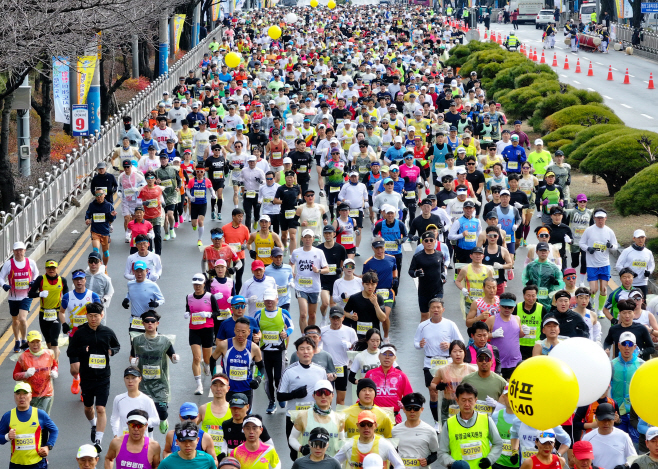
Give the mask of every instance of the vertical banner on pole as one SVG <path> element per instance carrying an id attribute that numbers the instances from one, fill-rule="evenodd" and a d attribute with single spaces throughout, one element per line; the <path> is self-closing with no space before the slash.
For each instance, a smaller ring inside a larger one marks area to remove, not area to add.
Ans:
<path id="1" fill-rule="evenodd" d="M 214 0 L 212 4 L 211 5 L 211 13 L 212 21 L 214 22 L 218 21 L 219 17 L 219 11 L 220 7 L 219 2 L 221 0 Z"/>
<path id="2" fill-rule="evenodd" d="M 78 104 L 85 104 L 87 100 L 87 95 L 91 85 L 97 61 L 97 56 L 79 56 L 77 65 L 78 71 L 78 80 L 76 88 L 77 100 Z"/>
<path id="3" fill-rule="evenodd" d="M 68 57 L 53 57 L 53 97 L 55 109 L 55 121 L 68 124 L 70 123 L 70 71 Z"/>
<path id="4" fill-rule="evenodd" d="M 81 136 L 89 136 L 89 121 L 88 104 L 74 104 L 72 107 L 71 117 L 72 125 L 72 136 L 76 137 Z"/>
<path id="5" fill-rule="evenodd" d="M 177 14 L 173 16 L 174 34 L 174 55 L 179 51 L 179 47 L 180 39 L 183 29 L 185 19 L 186 15 L 184 14 Z"/>

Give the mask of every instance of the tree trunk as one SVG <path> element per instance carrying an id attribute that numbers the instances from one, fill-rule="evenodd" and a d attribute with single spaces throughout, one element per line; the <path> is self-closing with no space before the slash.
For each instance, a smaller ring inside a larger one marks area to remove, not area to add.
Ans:
<path id="1" fill-rule="evenodd" d="M 139 42 L 139 65 L 140 75 L 146 77 L 150 80 L 152 80 L 154 75 L 150 65 L 150 53 L 151 51 L 148 42 L 140 39 Z"/>
<path id="2" fill-rule="evenodd" d="M 109 116 L 117 110 L 113 98 L 114 94 L 127 79 L 131 78 L 130 67 L 128 64 L 128 60 L 126 51 L 122 49 L 123 73 L 112 83 L 114 72 L 110 73 L 109 80 L 106 84 L 104 71 L 105 57 L 105 52 L 100 62 L 100 72 L 101 116 L 101 122 L 106 122 Z M 112 57 L 110 59 L 114 64 L 114 58 Z"/>
<path id="3" fill-rule="evenodd" d="M 194 16 L 194 11 L 197 1 L 193 1 L 181 6 L 176 9 L 176 13 L 186 15 L 183 29 L 181 36 L 179 45 L 181 50 L 190 50 L 192 42 L 192 28 Z M 173 48 L 174 44 L 171 45 Z"/>
<path id="4" fill-rule="evenodd" d="M 0 188 L 1 206 L 3 211 L 9 212 L 11 203 L 15 201 L 15 188 L 13 172 L 9 156 L 9 131 L 11 123 L 10 115 L 12 104 L 14 100 L 14 95 L 10 94 L 0 101 L 0 107 L 2 107 L 2 120 L 0 128 Z"/>
<path id="5" fill-rule="evenodd" d="M 37 161 L 49 160 L 51 150 L 50 133 L 52 130 L 52 109 L 51 88 L 52 80 L 51 75 L 52 69 L 50 60 L 44 60 L 42 73 L 37 75 L 40 77 L 39 83 L 41 90 L 41 103 L 40 105 L 32 95 L 31 102 L 32 108 L 36 111 L 40 118 L 40 135 L 38 140 L 37 153 Z"/>

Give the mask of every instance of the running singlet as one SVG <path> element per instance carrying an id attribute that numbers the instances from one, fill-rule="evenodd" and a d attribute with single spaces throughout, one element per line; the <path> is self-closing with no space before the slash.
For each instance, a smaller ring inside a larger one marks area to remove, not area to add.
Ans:
<path id="1" fill-rule="evenodd" d="M 252 370 L 251 341 L 247 340 L 244 350 L 240 351 L 236 350 L 233 344 L 233 338 L 229 338 L 227 352 L 223 359 L 223 366 L 226 373 L 229 377 L 230 383 L 230 389 L 234 392 L 249 392 L 251 389 L 249 384 L 252 378 Z"/>

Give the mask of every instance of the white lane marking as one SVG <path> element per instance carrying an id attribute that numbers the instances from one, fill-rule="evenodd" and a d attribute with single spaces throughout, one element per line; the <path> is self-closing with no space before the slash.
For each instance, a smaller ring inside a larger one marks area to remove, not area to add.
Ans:
<path id="1" fill-rule="evenodd" d="M 590 91 L 594 92 L 595 90 L 593 88 L 589 88 L 588 86 L 587 90 Z"/>
<path id="2" fill-rule="evenodd" d="M 619 70 L 617 69 L 613 67 L 612 66 L 612 70 L 617 71 Z"/>
<path id="3" fill-rule="evenodd" d="M 635 78 L 635 76 L 630 74 L 629 73 L 629 77 L 631 77 Z"/>
<path id="4" fill-rule="evenodd" d="M 408 252 L 412 251 L 412 248 L 410 244 L 408 243 L 404 243 L 402 246 L 402 248 L 403 250 Z"/>
<path id="5" fill-rule="evenodd" d="M 567 78 L 568 76 L 564 74 L 561 74 L 562 77 Z"/>
<path id="6" fill-rule="evenodd" d="M 647 84 L 650 82 L 646 81 L 642 81 Z"/>
<path id="7" fill-rule="evenodd" d="M 629 109 L 632 109 L 632 107 L 627 105 L 623 103 L 621 103 L 622 106 Z"/>
<path id="8" fill-rule="evenodd" d="M 595 62 L 596 64 L 601 65 L 603 66 L 604 64 L 599 62 Z"/>
<path id="9" fill-rule="evenodd" d="M 611 100 L 614 99 L 610 97 L 605 95 L 603 95 L 601 96 L 605 99 Z"/>
<path id="10" fill-rule="evenodd" d="M 650 116 L 645 114 L 642 114 L 640 115 L 646 118 L 654 120 L 652 119 L 654 118 Z"/>
<path id="11" fill-rule="evenodd" d="M 573 80 L 573 83 L 580 85 L 581 83 L 575 80 Z"/>

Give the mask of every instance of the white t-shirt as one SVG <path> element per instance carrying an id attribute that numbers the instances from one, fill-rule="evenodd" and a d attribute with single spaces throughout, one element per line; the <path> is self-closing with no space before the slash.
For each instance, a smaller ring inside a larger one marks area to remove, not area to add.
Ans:
<path id="1" fill-rule="evenodd" d="M 394 469 L 404 469 L 404 465 L 393 444 L 388 440 L 384 438 L 379 438 L 379 454 L 384 461 L 389 461 Z M 344 445 L 335 456 L 335 458 L 342 466 L 344 462 L 349 461 L 351 457 L 354 439 L 348 439 Z M 374 444 L 374 440 L 366 445 L 357 441 L 357 449 L 363 454 L 370 453 Z"/>
<path id="2" fill-rule="evenodd" d="M 290 410 L 300 410 L 312 407 L 314 402 L 313 393 L 314 386 L 318 381 L 327 379 L 327 375 L 326 371 L 322 366 L 312 363 L 308 366 L 304 366 L 299 362 L 294 362 L 285 369 L 282 375 L 277 392 L 289 393 L 298 388 L 306 385 L 307 391 L 307 395 L 299 399 L 292 399 L 287 407 L 288 411 L 287 415 L 290 415 Z"/>
<path id="3" fill-rule="evenodd" d="M 114 436 L 122 436 L 127 433 L 128 429 L 127 424 L 127 416 L 130 411 L 137 409 L 143 410 L 147 412 L 149 416 L 148 426 L 151 428 L 156 427 L 160 421 L 154 402 L 152 398 L 141 392 L 138 397 L 133 398 L 129 397 L 127 392 L 116 396 L 113 402 L 112 408 L 112 412 L 110 420 L 112 431 Z"/>
<path id="4" fill-rule="evenodd" d="M 295 267 L 295 290 L 310 293 L 320 293 L 321 289 L 320 277 L 320 273 L 313 272 L 312 267 L 314 266 L 320 269 L 328 266 L 324 252 L 317 248 L 313 247 L 308 251 L 306 251 L 301 247 L 294 250 L 290 258 L 290 263 Z"/>
<path id="5" fill-rule="evenodd" d="M 594 224 L 586 229 L 581 238 L 579 244 L 580 250 L 587 251 L 588 247 L 593 247 L 597 250 L 592 254 L 586 251 L 586 259 L 587 267 L 604 267 L 610 265 L 609 256 L 609 249 L 616 249 L 618 245 L 614 231 L 607 226 L 600 228 Z M 612 248 L 607 247 L 608 242 L 612 244 Z"/>
<path id="6" fill-rule="evenodd" d="M 414 344 L 417 349 L 421 349 L 420 344 L 421 340 L 425 339 L 426 343 L 423 349 L 425 355 L 423 367 L 428 368 L 432 367 L 431 361 L 432 357 L 442 357 L 446 358 L 449 356 L 448 349 L 442 350 L 440 347 L 441 342 L 446 342 L 450 343 L 454 340 L 459 340 L 463 341 L 462 335 L 454 322 L 443 317 L 440 322 L 434 323 L 429 319 L 421 322 L 418 326 L 414 336 Z"/>
<path id="7" fill-rule="evenodd" d="M 360 277 L 354 277 L 353 279 L 348 281 L 343 278 L 337 279 L 333 287 L 332 297 L 338 308 L 343 309 L 347 301 L 352 294 L 358 293 L 363 290 L 362 281 Z M 343 293 L 344 293 L 345 298 L 341 298 Z"/>
<path id="8" fill-rule="evenodd" d="M 326 326 L 321 329 L 322 342 L 324 350 L 331 354 L 336 367 L 342 366 L 343 367 L 347 365 L 349 361 L 347 351 L 358 338 L 354 329 L 347 326 L 343 326 L 339 329 L 335 330 L 330 327 L 332 326 Z M 342 369 L 344 373 L 346 370 Z"/>
<path id="9" fill-rule="evenodd" d="M 431 426 L 422 420 L 418 426 L 410 428 L 406 426 L 404 422 L 399 424 L 395 425 L 392 431 L 392 436 L 399 440 L 398 447 L 398 452 L 406 467 L 418 467 L 417 459 L 422 458 L 426 458 L 433 452 L 438 452 L 439 444 L 436 430 Z"/>
<path id="10" fill-rule="evenodd" d="M 597 466 L 603 469 L 614 469 L 615 466 L 626 464 L 627 457 L 637 455 L 630 436 L 621 430 L 614 428 L 611 434 L 607 435 L 600 435 L 597 428 L 583 436 L 583 441 L 588 441 L 592 444 L 594 451 L 594 456 L 593 465 Z"/>

